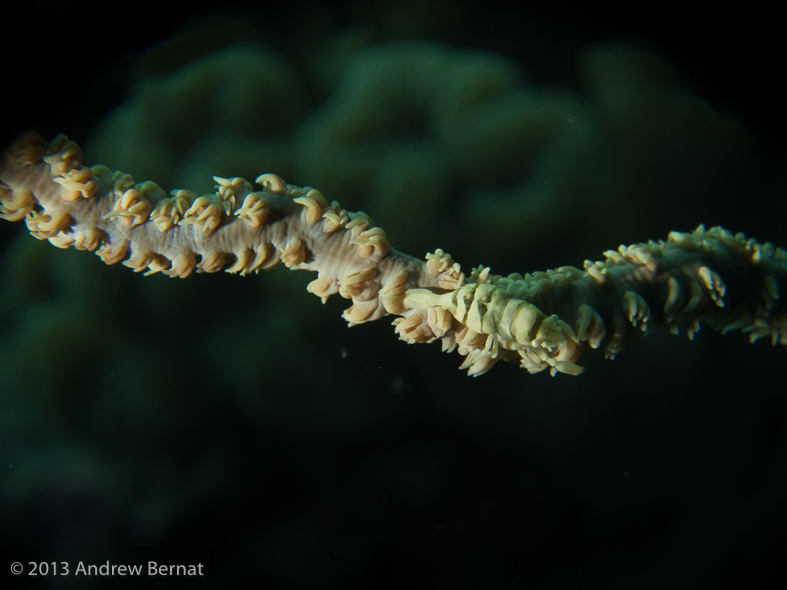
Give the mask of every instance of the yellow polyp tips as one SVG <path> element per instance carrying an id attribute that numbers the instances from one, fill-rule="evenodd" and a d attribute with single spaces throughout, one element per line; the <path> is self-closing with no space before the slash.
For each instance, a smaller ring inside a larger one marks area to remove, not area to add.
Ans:
<path id="1" fill-rule="evenodd" d="M 348 213 L 350 221 L 346 226 L 347 229 L 352 230 L 351 237 L 356 238 L 368 228 L 374 225 L 373 221 L 367 214 L 362 211 L 354 212 L 350 212 Z"/>
<path id="2" fill-rule="evenodd" d="M 330 295 L 338 292 L 338 288 L 335 284 L 335 281 L 330 277 L 320 274 L 317 279 L 310 282 L 307 286 L 307 291 L 321 298 L 322 303 L 325 303 Z"/>
<path id="3" fill-rule="evenodd" d="M 441 339 L 450 330 L 452 323 L 452 316 L 447 311 L 440 308 L 430 308 L 427 310 L 427 323 L 435 336 Z"/>
<path id="4" fill-rule="evenodd" d="M 404 302 L 408 287 L 409 273 L 405 271 L 401 271 L 385 283 L 379 294 L 381 300 L 386 312 L 393 314 L 401 314 L 407 307 Z"/>
<path id="5" fill-rule="evenodd" d="M 130 268 L 135 272 L 144 272 L 145 277 L 167 269 L 170 267 L 170 262 L 164 257 L 148 250 L 138 250 L 133 252 L 129 259 L 122 261 L 122 264 Z"/>
<path id="6" fill-rule="evenodd" d="M 324 196 L 319 190 L 308 187 L 304 187 L 302 191 L 305 191 L 305 196 L 313 200 L 319 204 L 320 208 L 324 211 L 329 207 L 327 199 Z"/>
<path id="7" fill-rule="evenodd" d="M 212 178 L 217 184 L 217 189 L 220 194 L 233 194 L 237 195 L 246 192 L 250 192 L 252 187 L 250 183 L 241 177 L 225 178 L 217 176 L 212 176 Z"/>
<path id="8" fill-rule="evenodd" d="M 171 264 L 167 259 L 159 255 L 154 255 L 148 264 L 147 269 L 143 274 L 143 276 L 149 276 L 155 274 L 159 272 L 166 272 L 170 268 Z"/>
<path id="9" fill-rule="evenodd" d="M 196 194 L 190 191 L 181 189 L 176 189 L 170 192 L 170 200 L 175 210 L 181 215 L 185 214 L 185 212 L 197 198 Z"/>
<path id="10" fill-rule="evenodd" d="M 252 227 L 257 228 L 261 226 L 266 222 L 270 209 L 268 200 L 260 193 L 255 192 L 247 195 L 244 200 L 242 206 L 234 213 L 238 218 L 246 220 Z"/>
<path id="11" fill-rule="evenodd" d="M 61 134 L 55 137 L 49 146 L 42 160 L 50 166 L 53 176 L 56 176 L 77 168 L 81 165 L 82 159 L 82 155 L 81 150 L 77 144 Z"/>
<path id="12" fill-rule="evenodd" d="M 595 282 L 601 285 L 606 284 L 609 271 L 602 262 L 594 262 L 589 260 L 585 260 L 583 265 L 585 270 L 591 278 L 593 278 Z"/>
<path id="13" fill-rule="evenodd" d="M 646 331 L 651 312 L 649 307 L 645 301 L 639 294 L 633 291 L 626 291 L 624 294 L 624 301 L 626 301 L 628 318 L 632 325 L 635 327 L 639 326 L 642 331 Z"/>
<path id="14" fill-rule="evenodd" d="M 577 340 L 581 342 L 587 341 L 593 349 L 598 348 L 606 335 L 606 328 L 601 317 L 596 310 L 584 303 L 579 306 L 578 311 L 579 317 L 576 327 L 576 332 Z"/>
<path id="15" fill-rule="evenodd" d="M 242 177 L 224 178 L 213 175 L 213 179 L 217 184 L 217 193 L 222 203 L 225 213 L 229 215 L 234 210 L 236 202 L 244 197 L 251 192 L 252 188 L 251 184 Z"/>
<path id="16" fill-rule="evenodd" d="M 156 225 L 162 233 L 166 231 L 178 223 L 180 219 L 180 215 L 169 197 L 158 202 L 155 209 L 150 212 L 150 218 Z"/>
<path id="17" fill-rule="evenodd" d="M 274 194 L 283 195 L 287 194 L 287 187 L 285 182 L 277 174 L 267 173 L 257 177 L 255 182 L 263 187 L 263 190 Z"/>
<path id="18" fill-rule="evenodd" d="M 612 250 L 608 250 L 603 252 L 603 256 L 613 264 L 626 264 L 626 259 L 617 251 Z M 621 248 L 625 248 L 623 245 Z"/>
<path id="19" fill-rule="evenodd" d="M 340 295 L 344 298 L 363 298 L 367 301 L 370 297 L 376 296 L 377 291 L 372 283 L 378 275 L 380 271 L 375 267 L 371 266 L 366 268 L 350 273 L 340 278 L 338 282 Z"/>
<path id="20" fill-rule="evenodd" d="M 276 252 L 275 248 L 264 242 L 257 247 L 254 261 L 251 264 L 251 270 L 256 271 L 261 270 L 268 270 L 279 264 L 281 261 Z"/>
<path id="21" fill-rule="evenodd" d="M 314 195 L 311 194 L 294 198 L 293 197 L 293 202 L 302 206 L 306 217 L 306 221 L 309 226 L 316 225 L 321 219 L 327 205 L 327 203 L 322 195 L 315 191 L 311 191 Z"/>
<path id="22" fill-rule="evenodd" d="M 135 181 L 131 175 L 120 171 L 111 171 L 105 167 L 93 166 L 91 168 L 95 176 L 100 178 L 106 187 L 110 187 L 113 192 L 121 194 L 130 189 L 135 187 Z"/>
<path id="23" fill-rule="evenodd" d="M 149 201 L 143 197 L 139 190 L 134 188 L 126 191 L 116 202 L 112 211 L 104 215 L 104 219 L 109 219 L 117 217 L 127 221 L 131 227 L 144 223 L 147 219 L 152 208 Z"/>
<path id="24" fill-rule="evenodd" d="M 389 254 L 391 247 L 384 231 L 378 227 L 374 227 L 360 233 L 357 237 L 351 239 L 350 243 L 360 248 L 359 254 L 361 258 L 373 258 L 378 260 Z"/>
<path id="25" fill-rule="evenodd" d="M 244 276 L 252 272 L 256 272 L 261 269 L 265 270 L 273 266 L 279 262 L 275 259 L 271 260 L 270 256 L 273 250 L 267 243 L 261 243 L 257 248 L 243 248 L 232 253 L 235 257 L 235 262 L 225 271 L 232 274 L 238 274 Z"/>
<path id="26" fill-rule="evenodd" d="M 305 259 L 307 255 L 307 251 L 304 242 L 298 237 L 296 236 L 287 243 L 281 254 L 281 260 L 287 268 L 292 268 L 302 263 Z"/>
<path id="27" fill-rule="evenodd" d="M 461 266 L 453 261 L 452 256 L 441 249 L 437 249 L 434 253 L 428 253 L 426 256 L 426 267 L 429 274 L 438 278 L 438 286 L 443 289 L 450 290 L 455 290 L 460 288 L 464 283 L 465 277 L 461 270 Z M 483 280 L 479 280 L 475 282 L 483 282 Z"/>
<path id="28" fill-rule="evenodd" d="M 378 311 L 378 305 L 376 300 L 369 300 L 367 301 L 354 301 L 353 305 L 343 312 L 343 316 L 350 327 L 376 319 L 375 316 Z"/>
<path id="29" fill-rule="evenodd" d="M 167 231 L 174 226 L 178 224 L 185 214 L 196 196 L 188 191 L 178 190 L 171 192 L 171 197 L 166 197 L 160 200 L 149 216 L 162 233 Z"/>
<path id="30" fill-rule="evenodd" d="M 214 273 L 220 271 L 224 266 L 226 258 L 226 254 L 215 250 L 208 250 L 202 252 L 202 260 L 197 266 L 198 271 L 209 273 Z"/>
<path id="31" fill-rule="evenodd" d="M 641 264 L 645 266 L 649 271 L 654 272 L 658 269 L 658 265 L 654 257 L 643 247 L 638 247 L 632 251 L 633 257 Z"/>
<path id="32" fill-rule="evenodd" d="M 33 193 L 29 189 L 23 188 L 12 190 L 10 187 L 0 184 L 0 217 L 9 221 L 20 221 L 29 213 L 33 211 L 36 202 Z"/>
<path id="33" fill-rule="evenodd" d="M 491 282 L 491 267 L 479 266 L 472 270 L 471 274 L 469 278 L 469 282 L 482 283 L 487 283 Z M 454 263 L 453 267 L 458 267 L 458 264 Z"/>
<path id="34" fill-rule="evenodd" d="M 79 250 L 95 251 L 101 244 L 105 236 L 103 231 L 94 227 L 90 227 L 81 232 L 74 234 L 74 247 Z"/>
<path id="35" fill-rule="evenodd" d="M 618 251 L 608 251 L 604 252 L 604 256 L 612 263 L 618 265 L 632 264 L 641 267 L 651 273 L 655 273 L 658 269 L 658 264 L 650 249 L 656 249 L 658 245 L 646 244 L 637 244 L 629 246 L 623 245 L 619 246 Z M 588 267 L 586 263 L 586 271 Z"/>
<path id="36" fill-rule="evenodd" d="M 723 298 L 726 292 L 726 285 L 718 274 L 706 266 L 703 266 L 698 269 L 697 275 L 701 278 L 708 293 L 715 305 L 719 307 L 724 307 L 725 305 Z"/>
<path id="37" fill-rule="evenodd" d="M 300 189 L 296 188 L 293 192 L 294 195 L 293 202 L 302 206 L 306 221 L 309 227 L 317 224 L 329 210 L 328 202 L 320 191 L 307 187 Z"/>
<path id="38" fill-rule="evenodd" d="M 211 235 L 220 224 L 223 211 L 222 207 L 214 202 L 211 197 L 206 195 L 196 199 L 188 210 L 184 213 L 183 218 L 177 223 L 181 226 L 194 224 L 199 227 L 201 231 L 206 237 Z"/>
<path id="39" fill-rule="evenodd" d="M 129 250 L 129 246 L 127 243 L 117 244 L 111 244 L 105 241 L 95 253 L 107 264 L 111 265 L 121 261 L 125 258 Z"/>
<path id="40" fill-rule="evenodd" d="M 236 259 L 235 263 L 225 270 L 227 273 L 234 274 L 239 273 L 244 276 L 248 272 L 248 268 L 251 262 L 254 258 L 254 250 L 246 249 L 235 253 Z"/>
<path id="41" fill-rule="evenodd" d="M 67 201 L 74 201 L 83 198 L 89 198 L 95 195 L 99 187 L 93 179 L 93 171 L 89 168 L 67 170 L 60 176 L 53 177 L 52 181 L 62 186 L 61 197 Z"/>
<path id="42" fill-rule="evenodd" d="M 323 231 L 326 235 L 332 233 L 338 229 L 346 226 L 349 221 L 349 216 L 348 211 L 340 207 L 338 201 L 333 201 L 328 209 L 325 210 L 323 214 Z"/>
<path id="43" fill-rule="evenodd" d="M 426 311 L 414 311 L 403 317 L 396 318 L 392 323 L 399 338 L 409 344 L 430 342 L 434 340 L 435 336 L 428 323 Z"/>
<path id="44" fill-rule="evenodd" d="M 473 349 L 467 356 L 464 362 L 459 367 L 460 370 L 467 369 L 468 376 L 473 377 L 477 377 L 489 371 L 497 361 L 497 358 L 490 355 L 483 349 Z"/>
<path id="45" fill-rule="evenodd" d="M 51 215 L 46 213 L 40 213 L 32 212 L 27 218 L 27 226 L 33 236 L 39 239 L 47 239 L 53 237 L 71 225 L 72 219 L 68 212 L 59 212 Z"/>
<path id="46" fill-rule="evenodd" d="M 427 253 L 426 257 L 427 269 L 432 275 L 438 275 L 444 272 L 453 266 L 458 267 L 458 264 L 454 263 L 452 256 L 441 249 L 437 249 L 434 253 Z"/>
<path id="47" fill-rule="evenodd" d="M 166 275 L 171 277 L 184 278 L 188 277 L 194 270 L 196 266 L 196 257 L 192 251 L 184 250 L 175 258 L 171 261 L 171 267 L 165 269 L 161 272 Z"/>

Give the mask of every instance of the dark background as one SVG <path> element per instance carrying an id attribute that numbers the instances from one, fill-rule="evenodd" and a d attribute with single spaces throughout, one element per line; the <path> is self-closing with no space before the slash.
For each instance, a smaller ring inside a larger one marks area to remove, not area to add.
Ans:
<path id="1" fill-rule="evenodd" d="M 107 580 L 11 577 L 10 562 L 128 563 L 205 564 L 205 585 L 257 582 L 268 588 L 432 587 L 437 588 L 731 588 L 783 585 L 787 479 L 785 350 L 703 331 L 694 342 L 661 334 L 639 342 L 610 363 L 588 353 L 581 378 L 534 376 L 506 365 L 475 381 L 456 370 L 460 357 L 439 354 L 435 346 L 406 347 L 383 325 L 345 329 L 336 301 L 321 310 L 327 319 L 306 332 L 303 347 L 279 353 L 299 360 L 294 369 L 273 358 L 239 368 L 237 380 L 227 383 L 210 370 L 264 338 L 274 344 L 287 319 L 266 333 L 250 332 L 232 306 L 253 305 L 260 277 L 201 276 L 165 284 L 160 301 L 144 301 L 141 309 L 169 307 L 172 325 L 151 327 L 145 315 L 134 316 L 120 334 L 102 331 L 101 318 L 125 316 L 140 278 L 124 268 L 105 268 L 93 256 L 45 248 L 33 268 L 46 268 L 50 278 L 6 272 L 0 290 L 11 292 L 8 276 L 25 276 L 20 307 L 3 309 L 4 357 L 24 358 L 23 381 L 0 374 L 1 464 L 0 552 L 8 581 L 51 587 L 102 586 Z M 681 84 L 745 125 L 755 141 L 760 183 L 718 209 L 675 213 L 675 230 L 706 220 L 787 246 L 784 227 L 783 62 L 776 16 L 754 2 L 726 10 L 671 3 L 628 7 L 544 2 L 524 3 L 514 11 L 490 2 L 432 2 L 427 3 L 295 2 L 250 10 L 238 3 L 224 3 L 227 13 L 245 11 L 274 47 L 288 48 L 298 27 L 317 35 L 363 23 L 383 41 L 412 37 L 499 52 L 516 60 L 538 48 L 544 59 L 526 66 L 537 84 L 577 85 L 573 55 L 588 43 L 631 41 L 662 56 L 679 70 Z M 193 7 L 174 16 L 165 8 L 30 3 L 5 12 L 3 38 L 4 139 L 32 127 L 48 138 L 60 131 L 79 141 L 126 93 L 137 56 L 204 11 Z M 51 332 L 52 349 L 39 350 L 15 330 L 24 317 Z M 146 367 L 123 365 L 123 350 L 142 358 L 149 339 L 166 339 L 171 355 L 150 355 Z M 1 223 L 5 266 L 15 266 L 13 242 L 24 227 Z M 46 303 L 61 288 L 88 304 L 72 312 Z M 219 343 L 204 340 L 204 322 L 215 315 L 225 323 L 227 338 Z M 610 236 L 587 246 L 591 259 L 625 238 Z M 408 27 L 408 11 L 434 10 L 421 26 Z M 265 388 L 246 396 L 242 378 L 251 373 Z M 309 372 L 325 370 L 320 354 L 334 359 L 315 390 Z M 71 349 L 80 351 L 80 363 L 58 363 Z M 414 235 L 412 244 L 396 245 L 415 254 L 425 248 Z M 56 270 L 74 258 L 75 271 L 64 278 Z M 195 581 L 172 578 L 166 584 L 189 586 Z M 506 259 L 499 271 L 522 270 Z M 113 587 L 142 582 L 112 578 Z M 259 305 L 276 306 L 275 292 Z"/>

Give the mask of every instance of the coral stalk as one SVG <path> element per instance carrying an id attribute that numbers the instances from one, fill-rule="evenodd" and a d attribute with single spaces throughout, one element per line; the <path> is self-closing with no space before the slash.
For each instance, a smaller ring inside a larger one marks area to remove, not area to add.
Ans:
<path id="1" fill-rule="evenodd" d="M 135 183 L 131 176 L 102 166 L 83 167 L 80 147 L 62 135 L 47 144 L 35 133 L 27 133 L 6 151 L 0 164 L 0 216 L 11 221 L 25 220 L 32 235 L 59 247 L 92 250 L 107 264 L 120 262 L 138 272 L 184 277 L 196 272 L 256 273 L 282 263 L 290 269 L 316 271 L 318 277 L 306 287 L 324 301 L 335 292 L 353 302 L 343 315 L 351 326 L 395 314 L 394 327 L 400 338 L 410 343 L 442 340 L 443 351 L 457 350 L 467 358 L 461 366 L 474 376 L 487 372 L 498 360 L 518 361 L 527 371 L 578 374 L 583 370 L 576 363 L 585 349 L 603 347 L 608 357 L 615 357 L 635 332 L 660 327 L 694 336 L 703 322 L 724 333 L 738 328 L 749 334 L 751 342 L 768 335 L 774 343 L 787 344 L 785 305 L 780 296 L 787 287 L 787 252 L 717 227 L 686 233 L 672 232 L 666 240 L 621 247 L 604 253 L 604 261 L 586 261 L 583 270 L 569 266 L 525 275 L 493 276 L 488 268 L 476 268 L 467 278 L 449 255 L 440 250 L 420 260 L 391 248 L 384 232 L 364 212 L 350 213 L 315 189 L 288 184 L 272 173 L 258 177 L 259 190 L 243 178 L 216 178 L 216 193 L 199 196 L 185 189 L 166 193 L 153 182 Z"/>

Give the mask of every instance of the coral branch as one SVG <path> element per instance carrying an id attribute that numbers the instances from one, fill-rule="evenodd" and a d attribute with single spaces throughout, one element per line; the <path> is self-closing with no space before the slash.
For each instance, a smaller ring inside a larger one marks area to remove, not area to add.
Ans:
<path id="1" fill-rule="evenodd" d="M 244 275 L 282 263 L 289 268 L 319 273 L 307 288 L 324 301 L 335 292 L 353 302 L 343 315 L 351 326 L 393 314 L 396 334 L 408 343 L 442 341 L 443 351 L 457 351 L 467 357 L 461 367 L 474 376 L 488 371 L 498 360 L 517 361 L 530 372 L 581 373 L 576 362 L 586 348 L 604 346 L 607 357 L 614 357 L 636 332 L 664 326 L 674 333 L 685 331 L 692 339 L 703 322 L 723 332 L 741 328 L 753 341 L 769 335 L 773 343 L 787 344 L 785 305 L 780 296 L 787 288 L 787 254 L 782 250 L 721 229 L 700 227 L 691 233 L 672 232 L 666 241 L 626 246 L 605 253 L 603 262 L 585 261 L 584 270 L 569 266 L 526 275 L 492 276 L 488 268 L 477 268 L 467 279 L 448 254 L 440 250 L 420 260 L 392 249 L 383 231 L 364 212 L 349 213 L 314 189 L 287 184 L 273 173 L 258 177 L 259 191 L 243 178 L 215 178 L 216 193 L 199 196 L 187 190 L 174 190 L 168 195 L 153 182 L 136 183 L 129 175 L 100 166 L 82 167 L 80 147 L 61 135 L 47 146 L 36 133 L 27 133 L 7 150 L 0 165 L 0 216 L 13 222 L 25 219 L 32 235 L 62 248 L 93 250 L 108 264 L 120 262 L 138 272 L 186 277 L 193 272 L 216 272 L 220 270 Z"/>

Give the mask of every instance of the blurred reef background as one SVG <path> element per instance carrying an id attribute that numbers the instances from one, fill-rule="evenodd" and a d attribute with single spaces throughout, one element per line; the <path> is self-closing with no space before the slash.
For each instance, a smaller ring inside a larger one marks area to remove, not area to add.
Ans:
<path id="1" fill-rule="evenodd" d="M 0 223 L 0 547 L 6 579 L 46 588 L 101 588 L 106 578 L 12 578 L 10 562 L 204 564 L 206 586 L 251 583 L 276 589 L 429 588 L 761 588 L 785 578 L 782 547 L 787 543 L 787 350 L 702 330 L 694 341 L 661 333 L 637 340 L 612 363 L 590 350 L 581 377 L 534 375 L 503 363 L 476 380 L 457 370 L 461 356 L 441 354 L 438 345 L 405 346 L 386 320 L 348 329 L 339 315 L 347 303 L 335 297 L 324 306 L 304 289 L 313 275 L 278 268 L 258 276 L 196 275 L 184 280 L 141 276 L 84 252 L 59 250 L 29 237 L 22 224 Z M 713 224 L 787 247 L 782 66 L 775 26 L 754 2 L 735 14 L 700 15 L 670 3 L 626 15 L 581 3 L 522 2 L 516 10 L 472 1 L 295 1 L 273 8 L 227 3 L 222 10 L 165 16 L 140 10 L 114 17 L 98 3 L 77 8 L 48 2 L 17 6 L 2 42 L 5 51 L 3 141 L 30 127 L 50 138 L 61 131 L 82 145 L 86 165 L 101 163 L 170 188 L 212 191 L 212 175 L 253 177 L 270 171 L 371 216 L 398 249 L 418 257 L 442 247 L 468 271 L 481 263 L 501 275 L 598 260 L 604 250 Z M 138 586 L 144 580 L 112 578 L 112 587 Z M 172 578 L 172 587 L 192 587 L 195 580 Z"/>

